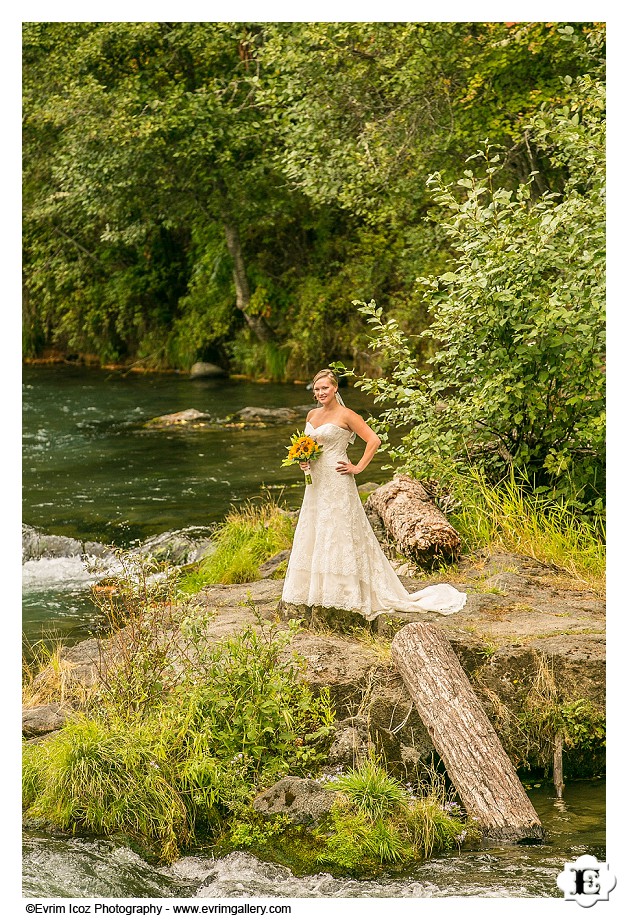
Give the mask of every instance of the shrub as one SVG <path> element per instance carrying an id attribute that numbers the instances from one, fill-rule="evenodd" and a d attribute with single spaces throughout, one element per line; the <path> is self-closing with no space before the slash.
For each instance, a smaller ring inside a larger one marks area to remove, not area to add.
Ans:
<path id="1" fill-rule="evenodd" d="M 297 627 L 293 622 L 285 631 L 262 623 L 212 647 L 201 641 L 201 632 L 188 616 L 181 629 L 188 640 L 188 654 L 179 659 L 178 680 L 167 692 L 146 696 L 139 707 L 129 706 L 121 681 L 110 680 L 90 701 L 90 711 L 73 719 L 43 743 L 24 745 L 24 804 L 28 815 L 44 819 L 65 830 L 104 833 L 123 832 L 154 848 L 162 859 L 172 859 L 202 831 L 215 838 L 223 826 L 246 808 L 258 790 L 288 773 L 305 774 L 322 760 L 333 719 L 328 693 L 314 694 L 301 679 L 302 663 L 285 651 Z M 153 688 L 154 674 L 142 666 L 138 674 Z"/>
<path id="2" fill-rule="evenodd" d="M 565 179 L 559 191 L 536 194 L 534 174 L 513 191 L 498 185 L 502 155 L 489 144 L 468 162 L 480 161 L 481 169 L 468 168 L 455 186 L 447 186 L 437 173 L 428 181 L 455 256 L 449 272 L 418 279 L 432 321 L 423 334 L 429 366 L 427 371 L 395 318 L 384 319 L 382 307 L 355 301 L 374 331 L 371 347 L 381 355 L 385 374 L 378 378 L 358 377 L 358 385 L 385 406 L 377 427 L 384 439 L 390 426 L 402 428 L 401 444 L 389 450 L 404 470 L 421 478 L 444 477 L 454 469 L 479 467 L 493 484 L 515 471 L 517 478 L 584 513 L 600 513 L 604 507 L 605 436 L 604 353 L 605 246 L 604 119 L 604 85 L 586 76 L 570 82 L 573 103 L 556 110 L 542 109 L 529 125 L 529 136 Z"/>

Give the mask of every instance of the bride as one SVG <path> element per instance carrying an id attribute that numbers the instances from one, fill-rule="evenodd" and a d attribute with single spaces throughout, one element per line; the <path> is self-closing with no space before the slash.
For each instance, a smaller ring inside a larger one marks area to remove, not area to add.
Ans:
<path id="1" fill-rule="evenodd" d="M 466 602 L 466 595 L 447 584 L 435 585 L 411 594 L 407 592 L 384 554 L 367 518 L 353 477 L 366 469 L 381 443 L 379 437 L 358 414 L 345 406 L 338 392 L 338 380 L 331 369 L 323 369 L 313 379 L 313 394 L 319 405 L 307 414 L 305 433 L 316 439 L 323 449 L 313 464 L 301 464 L 303 469 L 309 469 L 313 484 L 306 486 L 283 588 L 282 600 L 289 603 L 357 611 L 369 621 L 381 613 L 434 611 L 447 615 L 461 610 Z M 350 463 L 346 451 L 357 435 L 365 442 L 364 453 L 357 464 Z"/>

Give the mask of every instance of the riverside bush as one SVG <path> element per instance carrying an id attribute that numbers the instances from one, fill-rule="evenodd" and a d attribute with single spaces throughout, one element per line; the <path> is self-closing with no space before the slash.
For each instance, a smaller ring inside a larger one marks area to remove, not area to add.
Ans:
<path id="1" fill-rule="evenodd" d="M 455 255 L 449 272 L 417 279 L 432 323 L 422 333 L 429 355 L 427 372 L 411 341 L 394 317 L 386 319 L 377 304 L 354 301 L 374 332 L 370 345 L 381 358 L 383 374 L 378 377 L 358 376 L 358 385 L 385 407 L 375 427 L 384 441 L 391 425 L 404 431 L 400 445 L 389 450 L 402 469 L 420 478 L 449 477 L 454 469 L 478 468 L 495 484 L 514 471 L 518 481 L 531 483 L 533 489 L 565 503 L 578 513 L 600 515 L 604 507 L 605 440 L 605 355 L 604 351 L 605 251 L 605 100 L 603 83 L 587 76 L 568 81 L 575 94 L 571 105 L 542 108 L 530 122 L 527 132 L 537 150 L 568 177 L 557 191 L 538 193 L 534 174 L 512 191 L 499 185 L 503 155 L 489 144 L 473 158 L 456 185 L 447 184 L 437 172 L 429 180 L 442 224 Z"/>
<path id="2" fill-rule="evenodd" d="M 161 859 L 172 860 L 201 833 L 217 838 L 226 824 L 243 815 L 257 791 L 288 773 L 302 775 L 313 769 L 324 757 L 333 716 L 327 692 L 316 696 L 302 680 L 302 662 L 285 651 L 297 628 L 294 622 L 285 630 L 262 623 L 214 646 L 203 644 L 190 616 L 181 626 L 187 645 L 178 662 L 178 681 L 166 692 L 146 698 L 140 707 L 130 707 L 119 682 L 112 680 L 91 697 L 88 711 L 73 717 L 61 730 L 40 744 L 24 744 L 23 796 L 27 816 L 48 821 L 65 830 L 108 834 L 120 831 L 154 848 Z M 152 688 L 155 675 L 142 665 L 138 671 Z"/>

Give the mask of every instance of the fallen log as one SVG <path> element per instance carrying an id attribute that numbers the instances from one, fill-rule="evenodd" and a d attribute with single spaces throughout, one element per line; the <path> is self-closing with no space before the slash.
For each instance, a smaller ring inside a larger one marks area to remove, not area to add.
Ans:
<path id="1" fill-rule="evenodd" d="M 544 835 L 541 822 L 454 652 L 441 630 L 430 624 L 410 623 L 397 633 L 392 643 L 392 660 L 402 677 L 411 697 L 468 815 L 475 820 L 486 838 L 514 841 L 526 839 L 542 840 Z"/>
<path id="2" fill-rule="evenodd" d="M 423 563 L 438 558 L 453 558 L 459 553 L 461 542 L 460 536 L 432 500 L 430 495 L 421 483 L 403 474 L 370 493 L 365 504 L 366 510 L 375 512 L 381 519 L 387 533 L 401 554 L 419 563 Z"/>

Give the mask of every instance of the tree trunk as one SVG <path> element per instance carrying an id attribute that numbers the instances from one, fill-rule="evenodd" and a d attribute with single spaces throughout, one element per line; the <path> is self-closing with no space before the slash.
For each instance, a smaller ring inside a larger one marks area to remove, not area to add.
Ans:
<path id="1" fill-rule="evenodd" d="M 544 835 L 542 825 L 519 779 L 454 652 L 441 630 L 430 624 L 411 623 L 396 634 L 392 644 L 392 659 L 402 677 L 420 716 L 469 816 L 475 820 L 485 836 L 494 839 L 517 841 L 525 838 L 542 839 Z"/>
<path id="2" fill-rule="evenodd" d="M 372 492 L 365 503 L 366 510 L 376 512 L 381 519 L 388 534 L 401 554 L 420 563 L 443 557 L 451 558 L 456 556 L 460 548 L 461 542 L 459 535 L 431 499 L 429 494 L 420 482 L 400 474 L 390 482 Z"/>
<path id="3" fill-rule="evenodd" d="M 249 327 L 261 341 L 268 342 L 274 339 L 273 333 L 262 316 L 251 315 L 248 311 L 250 300 L 250 290 L 245 268 L 239 232 L 235 223 L 223 216 L 224 229 L 228 249 L 233 261 L 233 275 L 236 291 L 236 306 L 242 312 Z"/>

